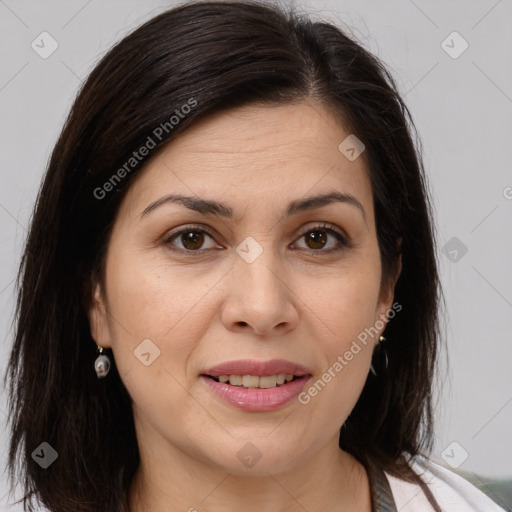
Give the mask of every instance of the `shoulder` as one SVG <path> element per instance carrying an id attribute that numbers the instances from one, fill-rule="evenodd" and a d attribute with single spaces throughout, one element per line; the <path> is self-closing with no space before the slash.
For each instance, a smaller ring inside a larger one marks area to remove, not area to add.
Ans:
<path id="1" fill-rule="evenodd" d="M 462 477 L 423 457 L 416 457 L 411 463 L 412 468 L 428 486 L 443 511 L 452 512 L 506 512 L 482 492 Z M 401 512 L 433 512 L 433 509 L 419 485 L 403 481 L 386 473 L 397 508 Z"/>

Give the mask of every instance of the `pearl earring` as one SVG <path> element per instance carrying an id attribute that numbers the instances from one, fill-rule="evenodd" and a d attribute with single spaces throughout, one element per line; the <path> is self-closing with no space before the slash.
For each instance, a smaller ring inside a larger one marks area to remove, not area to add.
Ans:
<path id="1" fill-rule="evenodd" d="M 96 359 L 94 365 L 95 370 L 98 378 L 104 378 L 108 373 L 110 369 L 111 363 L 110 358 L 106 355 L 102 353 L 104 349 L 99 344 L 97 350 L 100 354 Z"/>

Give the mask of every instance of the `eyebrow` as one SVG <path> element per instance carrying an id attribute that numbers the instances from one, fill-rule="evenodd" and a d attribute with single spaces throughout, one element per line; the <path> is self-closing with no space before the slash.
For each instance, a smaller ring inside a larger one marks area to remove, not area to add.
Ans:
<path id="1" fill-rule="evenodd" d="M 180 204 L 191 210 L 204 214 L 210 214 L 230 219 L 233 218 L 233 210 L 228 206 L 213 200 L 209 200 L 196 197 L 182 195 L 170 194 L 160 198 L 148 205 L 140 215 L 141 218 L 153 211 L 164 204 L 173 203 Z M 284 217 L 293 215 L 297 213 L 314 209 L 337 202 L 345 203 L 356 207 L 362 215 L 366 224 L 366 214 L 362 205 L 353 195 L 334 191 L 329 193 L 312 196 L 296 200 L 290 202 L 286 210 Z"/>

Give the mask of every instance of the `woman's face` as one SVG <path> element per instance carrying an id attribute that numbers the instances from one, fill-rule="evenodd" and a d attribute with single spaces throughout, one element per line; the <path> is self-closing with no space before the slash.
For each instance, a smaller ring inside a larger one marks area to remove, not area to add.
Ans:
<path id="1" fill-rule="evenodd" d="M 325 106 L 307 102 L 293 105 L 244 107 L 222 112 L 200 122 L 173 141 L 150 162 L 132 184 L 118 212 L 107 252 L 105 282 L 96 288 L 95 302 L 89 313 L 94 341 L 111 348 L 121 377 L 132 399 L 138 439 L 158 457 L 179 453 L 233 473 L 279 471 L 301 463 L 338 437 L 339 430 L 357 401 L 368 374 L 372 351 L 384 326 L 382 320 L 392 303 L 393 286 L 381 290 L 381 266 L 375 226 L 371 186 L 363 156 L 353 159 L 351 148 L 342 153 L 338 146 L 351 134 L 338 125 Z M 227 383 L 216 382 L 206 374 L 251 375 L 240 382 L 234 377 Z M 377 325 L 379 332 L 362 344 L 360 334 Z M 282 374 L 296 374 L 294 381 L 277 386 Z M 215 372 L 212 367 L 234 363 Z"/>

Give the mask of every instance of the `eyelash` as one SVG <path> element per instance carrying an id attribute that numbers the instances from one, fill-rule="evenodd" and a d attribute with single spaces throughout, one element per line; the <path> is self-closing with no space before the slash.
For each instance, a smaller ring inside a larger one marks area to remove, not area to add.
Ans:
<path id="1" fill-rule="evenodd" d="M 317 255 L 322 254 L 328 254 L 339 251 L 344 249 L 353 247 L 353 244 L 344 236 L 336 230 L 332 224 L 326 223 L 322 223 L 303 230 L 298 236 L 297 241 L 308 233 L 316 231 L 324 231 L 334 236 L 340 244 L 327 250 L 319 249 L 301 249 L 308 253 Z M 193 257 L 201 256 L 204 251 L 209 249 L 203 249 L 191 250 L 173 247 L 172 246 L 171 242 L 182 234 L 191 232 L 200 233 L 205 233 L 213 239 L 215 239 L 215 235 L 207 228 L 194 225 L 190 225 L 172 233 L 165 237 L 164 243 L 169 246 L 169 249 L 175 252 L 179 252 L 188 256 Z"/>

